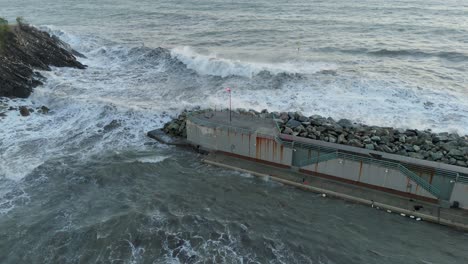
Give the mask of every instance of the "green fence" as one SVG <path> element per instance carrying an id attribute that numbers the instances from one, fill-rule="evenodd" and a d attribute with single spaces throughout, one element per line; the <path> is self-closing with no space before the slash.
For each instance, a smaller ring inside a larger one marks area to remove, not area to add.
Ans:
<path id="1" fill-rule="evenodd" d="M 363 156 L 346 153 L 340 151 L 332 148 L 317 146 L 310 144 L 295 142 L 290 142 L 291 146 L 298 147 L 305 147 L 308 149 L 313 149 L 320 152 L 322 154 L 315 157 L 302 160 L 296 163 L 297 166 L 302 167 L 326 161 L 330 160 L 339 159 L 361 162 L 387 168 L 395 169 L 399 171 L 407 177 L 414 181 L 420 186 L 433 195 L 438 198 L 440 198 L 440 190 L 436 187 L 428 182 L 400 163 L 381 160 Z M 283 144 L 286 142 L 278 137 L 276 138 Z"/>

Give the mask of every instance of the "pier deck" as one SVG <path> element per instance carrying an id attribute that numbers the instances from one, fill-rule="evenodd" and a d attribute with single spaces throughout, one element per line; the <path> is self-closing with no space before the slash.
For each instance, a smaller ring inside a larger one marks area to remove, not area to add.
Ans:
<path id="1" fill-rule="evenodd" d="M 374 208 L 378 207 L 382 210 L 388 210 L 399 214 L 403 213 L 408 217 L 411 215 L 415 217 L 413 220 L 419 217 L 423 220 L 453 227 L 468 231 L 468 211 L 461 209 L 443 208 L 436 204 L 414 200 L 389 193 L 331 180 L 318 177 L 299 172 L 295 172 L 290 169 L 273 166 L 218 152 L 211 152 L 204 160 L 205 163 L 226 168 L 250 173 L 256 176 L 265 177 L 271 177 L 271 179 L 285 184 L 294 186 L 302 189 L 319 193 L 327 194 L 334 197 L 371 206 L 374 202 Z M 415 206 L 422 206 L 420 210 L 415 210 Z M 302 183 L 304 178 L 307 184 Z"/>

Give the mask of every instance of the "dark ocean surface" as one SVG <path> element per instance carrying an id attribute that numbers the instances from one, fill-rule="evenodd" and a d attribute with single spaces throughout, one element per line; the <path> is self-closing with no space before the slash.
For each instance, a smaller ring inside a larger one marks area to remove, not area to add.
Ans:
<path id="1" fill-rule="evenodd" d="M 79 60 L 90 67 L 86 70 L 58 69 L 43 74 L 48 78 L 45 85 L 37 88 L 29 99 L 0 101 L 0 112 L 13 105 L 49 106 L 49 115 L 35 113 L 24 119 L 15 111 L 7 111 L 7 116 L 0 119 L 0 263 L 366 263 L 468 263 L 468 234 L 456 230 L 393 215 L 364 206 L 322 197 L 251 176 L 205 165 L 197 153 L 154 143 L 144 133 L 160 126 L 185 107 L 227 107 L 226 86 L 232 87 L 233 107 L 290 111 L 349 119 L 370 124 L 468 134 L 468 2 L 452 0 L 402 1 L 367 0 L 218 1 L 131 1 L 125 0 L 72 1 L 30 0 L 12 1 L 0 0 L 0 15 L 12 21 L 18 16 L 59 37 L 87 57 Z"/>

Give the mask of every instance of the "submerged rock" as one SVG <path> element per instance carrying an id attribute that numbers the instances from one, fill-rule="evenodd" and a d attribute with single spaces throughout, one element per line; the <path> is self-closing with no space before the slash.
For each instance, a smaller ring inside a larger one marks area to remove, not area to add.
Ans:
<path id="1" fill-rule="evenodd" d="M 25 106 L 21 106 L 19 109 L 21 116 L 29 116 L 30 114 L 30 113 L 29 109 Z"/>
<path id="2" fill-rule="evenodd" d="M 39 111 L 44 114 L 48 114 L 50 110 L 49 108 L 45 106 L 41 106 L 41 107 Z"/>

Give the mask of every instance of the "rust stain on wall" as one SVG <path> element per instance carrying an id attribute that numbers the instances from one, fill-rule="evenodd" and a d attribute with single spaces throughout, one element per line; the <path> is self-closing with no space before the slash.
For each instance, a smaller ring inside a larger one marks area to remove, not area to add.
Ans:
<path id="1" fill-rule="evenodd" d="M 260 137 L 256 137 L 256 158 L 259 159 L 264 159 L 269 156 L 270 150 L 270 145 L 271 139 Z M 264 156 L 266 157 L 263 157 Z"/>
<path id="2" fill-rule="evenodd" d="M 318 170 L 318 161 L 315 165 L 315 172 L 319 171 Z M 317 154 L 317 160 L 320 156 L 320 151 L 318 151 Z"/>
<path id="3" fill-rule="evenodd" d="M 282 144 L 280 147 L 280 162 L 284 161 L 283 160 L 284 151 L 284 147 Z"/>
<path id="4" fill-rule="evenodd" d="M 273 148 L 272 159 L 273 161 L 276 160 L 277 144 L 277 142 L 275 141 L 273 141 Z"/>
<path id="5" fill-rule="evenodd" d="M 259 159 L 260 159 L 261 155 L 261 151 L 262 143 L 261 138 L 257 137 L 256 138 L 256 158 Z"/>
<path id="6" fill-rule="evenodd" d="M 360 169 L 359 174 L 358 181 L 359 183 L 362 175 L 362 173 L 363 163 L 364 162 L 360 161 Z"/>

